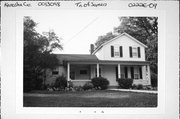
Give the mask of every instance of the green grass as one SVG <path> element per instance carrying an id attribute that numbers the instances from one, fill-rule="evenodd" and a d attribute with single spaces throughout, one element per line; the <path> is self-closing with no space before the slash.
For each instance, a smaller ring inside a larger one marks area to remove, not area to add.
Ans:
<path id="1" fill-rule="evenodd" d="M 105 90 L 103 91 L 91 91 L 71 92 L 58 92 L 38 91 L 29 93 L 25 93 L 23 99 L 24 107 L 157 107 L 157 94 L 137 93 L 132 92 L 128 92 L 114 91 Z"/>

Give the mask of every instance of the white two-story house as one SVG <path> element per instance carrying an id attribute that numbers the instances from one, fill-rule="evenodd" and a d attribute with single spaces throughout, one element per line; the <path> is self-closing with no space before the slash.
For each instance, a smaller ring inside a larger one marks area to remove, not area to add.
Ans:
<path id="1" fill-rule="evenodd" d="M 94 50 L 94 48 L 92 44 L 91 47 L 91 54 L 60 54 L 56 56 L 59 60 L 61 65 L 51 72 L 47 74 L 49 74 L 47 77 L 46 83 L 50 84 L 54 82 L 56 77 L 60 75 L 65 75 L 68 81 L 72 81 L 74 85 L 83 85 L 87 82 L 91 81 L 92 78 L 97 77 L 103 77 L 108 79 L 110 83 L 109 85 L 112 86 L 118 86 L 118 84 L 116 80 L 119 78 L 130 78 L 134 79 L 133 84 L 151 85 L 150 69 L 148 61 L 145 61 L 145 48 L 147 48 L 147 46 L 142 43 L 126 33 L 124 33 L 104 43 L 100 46 Z"/>

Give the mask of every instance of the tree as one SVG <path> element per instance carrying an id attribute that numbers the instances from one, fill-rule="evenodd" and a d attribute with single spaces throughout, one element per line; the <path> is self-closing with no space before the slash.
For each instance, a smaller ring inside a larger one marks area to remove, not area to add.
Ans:
<path id="1" fill-rule="evenodd" d="M 105 42 L 106 42 L 114 38 L 115 37 L 117 36 L 115 35 L 111 32 L 109 32 L 105 35 L 99 36 L 95 44 L 95 48 L 97 48 L 102 44 Z"/>
<path id="2" fill-rule="evenodd" d="M 28 91 L 32 89 L 38 89 L 42 88 L 42 81 L 44 85 L 46 74 L 46 69 L 48 68 L 52 69 L 56 67 L 58 64 L 59 63 L 55 55 L 52 54 L 52 51 L 57 48 L 62 50 L 63 48 L 61 44 L 60 45 L 60 40 L 53 31 L 49 31 L 48 34 L 50 34 L 48 37 L 44 35 L 42 35 L 36 32 L 35 27 L 38 25 L 29 17 L 24 17 L 24 91 Z"/>
<path id="3" fill-rule="evenodd" d="M 119 26 L 114 28 L 114 33 L 119 34 L 125 32 L 129 34 L 141 42 L 147 45 L 148 47 L 146 50 L 146 60 L 149 61 L 150 61 L 151 75 L 153 79 L 154 77 L 156 81 L 157 79 L 157 72 L 158 50 L 158 44 L 157 46 L 158 38 L 158 18 L 156 17 L 119 17 L 120 23 L 120 25 Z M 95 44 L 98 48 L 102 43 L 107 41 L 113 38 L 116 35 L 111 34 L 107 34 L 103 36 L 100 36 L 96 42 Z"/>

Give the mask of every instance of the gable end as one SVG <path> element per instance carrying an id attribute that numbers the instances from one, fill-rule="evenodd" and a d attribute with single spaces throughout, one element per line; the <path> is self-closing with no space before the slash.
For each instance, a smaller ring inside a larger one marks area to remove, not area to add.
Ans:
<path id="1" fill-rule="evenodd" d="M 125 33 L 123 33 L 112 39 L 102 44 L 96 49 L 94 51 L 92 54 L 94 54 L 99 51 L 102 47 L 111 42 L 123 36 L 124 35 L 128 37 L 137 43 L 146 48 L 147 48 L 147 46 L 136 39 L 128 34 L 124 32 Z"/>

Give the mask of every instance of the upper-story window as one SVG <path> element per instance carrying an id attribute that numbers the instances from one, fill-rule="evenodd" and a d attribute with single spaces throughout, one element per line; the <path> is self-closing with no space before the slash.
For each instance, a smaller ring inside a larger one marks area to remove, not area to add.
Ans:
<path id="1" fill-rule="evenodd" d="M 138 52 L 137 47 L 132 47 L 132 55 L 133 57 L 137 57 L 138 56 Z"/>
<path id="2" fill-rule="evenodd" d="M 140 47 L 134 47 L 130 46 L 129 49 L 130 57 L 133 58 L 131 57 L 138 58 L 136 57 L 140 58 L 141 56 Z"/>
<path id="3" fill-rule="evenodd" d="M 123 57 L 123 47 L 122 46 L 114 45 L 116 46 L 111 46 L 111 57 Z"/>
<path id="4" fill-rule="evenodd" d="M 115 57 L 119 57 L 120 55 L 119 51 L 119 47 L 118 46 L 114 46 L 114 55 Z"/>

